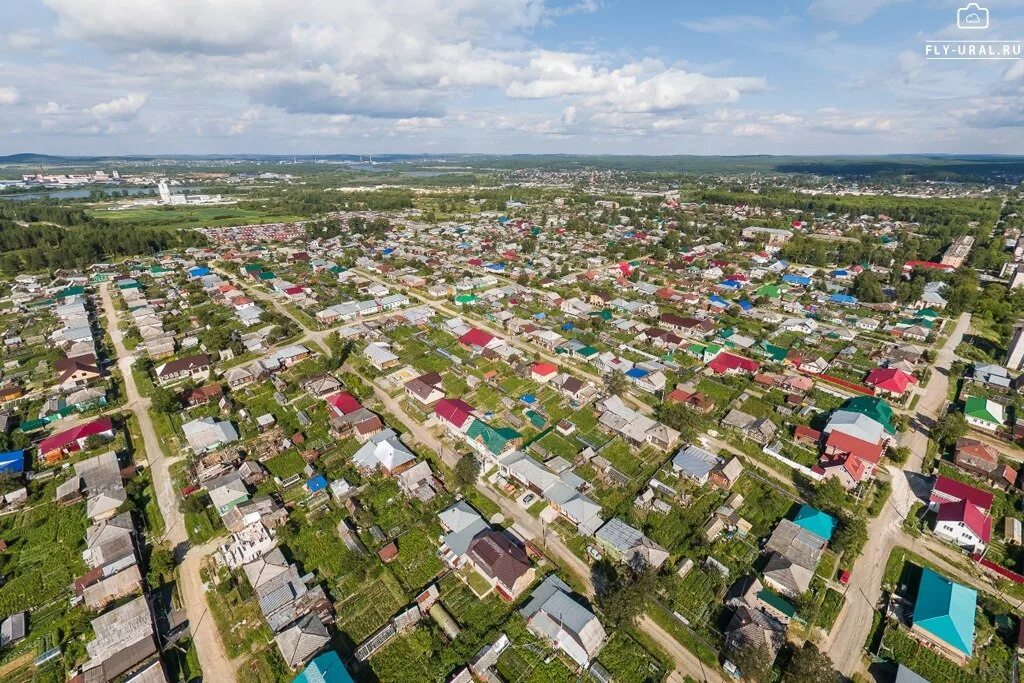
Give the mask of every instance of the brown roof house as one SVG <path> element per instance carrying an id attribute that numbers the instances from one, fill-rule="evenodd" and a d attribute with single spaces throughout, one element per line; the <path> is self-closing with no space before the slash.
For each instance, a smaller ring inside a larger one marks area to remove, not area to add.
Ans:
<path id="1" fill-rule="evenodd" d="M 532 583 L 536 575 L 525 551 L 506 534 L 495 530 L 488 530 L 480 533 L 471 541 L 467 553 L 468 560 L 505 602 L 514 602 Z"/>
<path id="2" fill-rule="evenodd" d="M 438 372 L 430 372 L 415 378 L 405 383 L 404 387 L 407 395 L 412 399 L 424 406 L 430 406 L 434 404 L 445 397 L 442 378 Z"/>
<path id="3" fill-rule="evenodd" d="M 188 378 L 194 381 L 204 381 L 209 378 L 211 367 L 209 356 L 205 354 L 172 360 L 155 368 L 154 372 L 158 383 L 165 384 Z"/>

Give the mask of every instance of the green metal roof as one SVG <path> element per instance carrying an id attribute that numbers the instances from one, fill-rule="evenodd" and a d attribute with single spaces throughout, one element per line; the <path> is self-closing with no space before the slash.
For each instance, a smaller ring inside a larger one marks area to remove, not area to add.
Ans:
<path id="1" fill-rule="evenodd" d="M 1001 425 L 1002 421 L 996 412 L 1000 414 L 1003 412 L 996 408 L 997 404 L 984 397 L 968 397 L 965 403 L 964 414 L 968 416 Z"/>
<path id="2" fill-rule="evenodd" d="M 493 455 L 499 455 L 505 450 L 509 442 L 521 437 L 517 431 L 511 428 L 495 428 L 476 418 L 467 431 L 467 437 L 472 440 L 481 442 Z"/>
<path id="3" fill-rule="evenodd" d="M 793 605 L 783 598 L 770 590 L 764 589 L 757 594 L 758 599 L 764 602 L 778 611 L 791 618 L 795 617 L 797 610 Z"/>
<path id="4" fill-rule="evenodd" d="M 586 358 L 588 358 L 594 355 L 598 354 L 598 349 L 592 346 L 586 346 L 578 350 L 574 353 L 579 356 Z"/>
<path id="5" fill-rule="evenodd" d="M 797 525 L 806 530 L 827 541 L 831 540 L 836 524 L 835 518 L 819 510 L 808 505 L 804 504 L 800 508 L 793 521 Z"/>
<path id="6" fill-rule="evenodd" d="M 977 594 L 975 590 L 954 582 L 928 568 L 923 568 L 913 614 L 913 622 L 916 627 L 930 634 L 939 640 L 970 657 L 973 650 Z"/>
<path id="7" fill-rule="evenodd" d="M 893 410 L 890 405 L 880 398 L 863 396 L 859 396 L 848 401 L 841 407 L 845 410 L 860 413 L 875 420 L 881 424 L 889 434 L 895 434 L 896 430 L 892 423 Z"/>

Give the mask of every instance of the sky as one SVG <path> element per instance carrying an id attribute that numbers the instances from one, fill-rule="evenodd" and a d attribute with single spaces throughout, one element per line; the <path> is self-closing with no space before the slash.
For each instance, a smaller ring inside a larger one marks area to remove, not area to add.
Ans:
<path id="1" fill-rule="evenodd" d="M 1024 153 L 1024 61 L 931 61 L 924 59 L 926 40 L 1024 40 L 1024 0 L 988 0 L 989 29 L 967 31 L 957 28 L 957 10 L 967 3 L 942 0 L 719 0 L 706 2 L 647 0 L 21 0 L 0 5 L 0 153 L 98 154 L 565 153 L 610 154 L 724 154 Z"/>

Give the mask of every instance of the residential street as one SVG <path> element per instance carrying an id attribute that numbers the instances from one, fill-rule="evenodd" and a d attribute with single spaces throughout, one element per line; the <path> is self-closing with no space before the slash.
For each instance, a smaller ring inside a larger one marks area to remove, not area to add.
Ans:
<path id="1" fill-rule="evenodd" d="M 892 493 L 881 513 L 868 525 L 868 540 L 851 573 L 851 580 L 846 592 L 846 602 L 824 647 L 839 671 L 848 676 L 863 669 L 862 662 L 863 646 L 868 636 L 881 592 L 881 585 L 887 559 L 894 546 L 914 542 L 902 528 L 902 523 L 916 498 L 905 473 L 919 473 L 926 450 L 932 420 L 941 415 L 947 402 L 948 373 L 955 356 L 955 351 L 970 324 L 970 315 L 965 313 L 958 320 L 955 328 L 943 347 L 937 352 L 931 379 L 918 403 L 916 415 L 907 431 L 902 435 L 901 444 L 910 448 L 911 454 L 904 471 L 894 466 L 888 467 L 892 482 Z"/>
<path id="2" fill-rule="evenodd" d="M 162 540 L 174 548 L 179 567 L 178 593 L 187 612 L 193 641 L 196 646 L 205 681 L 230 681 L 235 679 L 235 667 L 227 656 L 217 628 L 209 614 L 204 590 L 199 575 L 199 567 L 204 555 L 216 546 L 189 549 L 183 514 L 178 509 L 177 498 L 169 468 L 174 461 L 166 455 L 154 429 L 149 412 L 150 399 L 140 396 L 131 369 L 131 355 L 124 345 L 122 336 L 117 324 L 118 318 L 107 283 L 103 283 L 99 289 L 106 317 L 106 324 L 117 354 L 117 362 L 124 381 L 127 400 L 126 408 L 134 413 L 139 424 L 158 502 L 167 529 Z"/>

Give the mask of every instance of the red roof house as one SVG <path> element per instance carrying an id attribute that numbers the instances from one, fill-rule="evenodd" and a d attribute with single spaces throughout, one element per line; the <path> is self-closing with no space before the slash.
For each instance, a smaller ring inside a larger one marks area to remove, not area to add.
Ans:
<path id="1" fill-rule="evenodd" d="M 537 362 L 532 366 L 531 370 L 532 380 L 540 382 L 545 382 L 554 377 L 557 373 L 557 366 L 551 363 Z"/>
<path id="2" fill-rule="evenodd" d="M 930 502 L 933 508 L 952 502 L 969 501 L 986 512 L 991 509 L 993 494 L 961 482 L 940 475 L 937 477 L 930 496 Z"/>
<path id="3" fill-rule="evenodd" d="M 340 416 L 346 415 L 360 409 L 362 406 L 358 400 L 348 392 L 342 391 L 329 396 L 325 399 L 329 406 Z"/>
<path id="4" fill-rule="evenodd" d="M 940 505 L 936 520 L 936 534 L 962 545 L 975 546 L 979 540 L 986 544 L 990 541 L 992 520 L 981 508 L 965 500 L 948 503 Z"/>
<path id="5" fill-rule="evenodd" d="M 713 360 L 708 363 L 708 367 L 717 374 L 733 374 L 743 372 L 752 374 L 757 372 L 759 368 L 759 363 L 753 360 L 727 352 L 720 352 Z"/>
<path id="6" fill-rule="evenodd" d="M 53 435 L 43 440 L 39 445 L 39 453 L 47 463 L 55 462 L 68 453 L 80 450 L 89 437 L 99 435 L 109 438 L 113 437 L 113 424 L 110 418 L 104 417 L 93 421 Z"/>
<path id="7" fill-rule="evenodd" d="M 461 399 L 444 398 L 437 402 L 434 409 L 435 415 L 451 428 L 458 431 L 462 431 L 469 426 L 473 417 L 473 407 Z"/>
<path id="8" fill-rule="evenodd" d="M 458 341 L 461 344 L 468 347 L 472 347 L 476 346 L 481 348 L 485 348 L 494 340 L 494 336 L 482 330 L 476 328 L 472 328 L 460 337 Z"/>
<path id="9" fill-rule="evenodd" d="M 882 443 L 871 443 L 834 429 L 829 435 L 825 445 L 827 455 L 851 454 L 871 465 L 876 465 L 880 460 L 884 447 Z"/>
<path id="10" fill-rule="evenodd" d="M 879 390 L 894 395 L 903 395 L 912 384 L 916 383 L 916 378 L 912 375 L 898 368 L 879 368 L 871 371 L 866 378 L 865 383 L 874 387 Z"/>
<path id="11" fill-rule="evenodd" d="M 841 484 L 847 489 L 853 489 L 867 474 L 867 463 L 852 455 L 841 455 L 837 458 L 823 460 L 815 470 L 819 470 L 827 477 L 831 476 L 838 478 Z"/>

